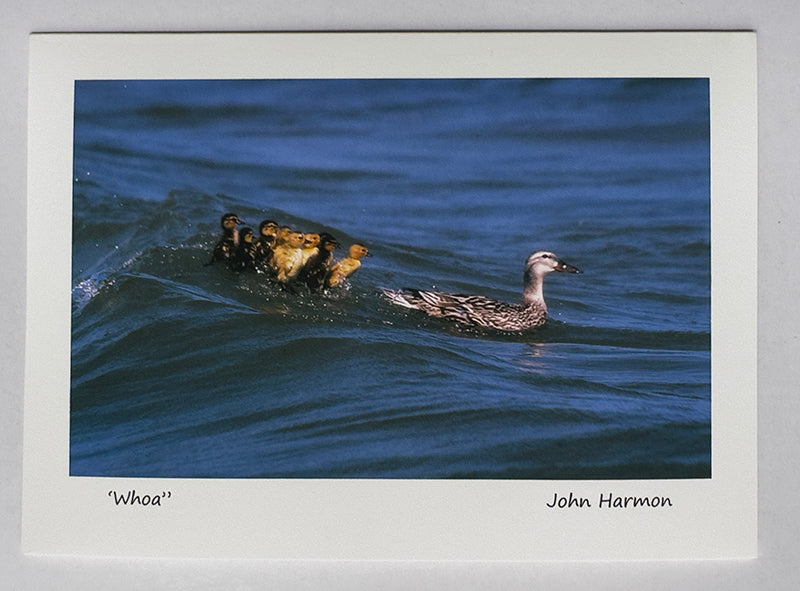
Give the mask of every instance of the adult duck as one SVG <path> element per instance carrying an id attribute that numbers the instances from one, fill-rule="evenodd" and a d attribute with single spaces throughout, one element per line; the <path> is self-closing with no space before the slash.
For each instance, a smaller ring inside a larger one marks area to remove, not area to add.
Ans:
<path id="1" fill-rule="evenodd" d="M 543 280 L 546 275 L 554 271 L 577 274 L 583 271 L 561 260 L 550 251 L 537 251 L 530 255 L 525 264 L 523 297 L 520 304 L 512 304 L 495 300 L 482 296 L 418 290 L 382 290 L 390 302 L 406 308 L 420 310 L 432 317 L 441 318 L 465 325 L 469 325 L 509 332 L 523 331 L 541 326 L 547 321 L 547 308 L 543 294 Z"/>

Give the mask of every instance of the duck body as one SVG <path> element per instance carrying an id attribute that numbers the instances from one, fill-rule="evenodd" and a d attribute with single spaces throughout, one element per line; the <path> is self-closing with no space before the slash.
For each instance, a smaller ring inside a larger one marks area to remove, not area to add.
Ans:
<path id="1" fill-rule="evenodd" d="M 384 294 L 391 303 L 410 309 L 419 310 L 432 317 L 445 319 L 463 325 L 474 326 L 508 332 L 515 332 L 537 328 L 545 324 L 547 319 L 547 307 L 543 296 L 542 285 L 544 276 L 553 271 L 572 273 L 581 273 L 580 269 L 562 261 L 549 251 L 536 251 L 528 257 L 525 268 L 523 297 L 521 303 L 515 304 L 498 301 L 485 296 L 416 290 L 384 290 Z"/>
<path id="2" fill-rule="evenodd" d="M 273 264 L 273 268 L 279 281 L 286 282 L 295 276 L 299 271 L 302 265 L 302 255 L 299 249 L 294 249 L 286 247 L 279 247 L 274 251 L 274 255 L 272 260 Z"/>
<path id="3" fill-rule="evenodd" d="M 326 283 L 328 287 L 335 287 L 341 285 L 347 277 L 348 277 L 361 267 L 361 261 L 350 257 L 346 257 L 334 265 L 331 269 Z"/>
<path id="4" fill-rule="evenodd" d="M 255 266 L 257 270 L 263 273 L 272 273 L 271 263 L 273 258 L 274 253 L 272 247 L 275 238 L 271 236 L 261 236 L 254 242 L 255 246 Z"/>
<path id="5" fill-rule="evenodd" d="M 348 256 L 337 262 L 331 267 L 330 272 L 326 280 L 326 287 L 336 287 L 342 285 L 346 279 L 361 267 L 361 259 L 371 255 L 365 246 L 357 243 L 350 247 Z"/>
<path id="6" fill-rule="evenodd" d="M 279 281 L 285 283 L 294 278 L 299 272 L 303 265 L 302 251 L 301 249 L 303 242 L 303 234 L 299 232 L 291 232 L 286 242 L 276 247 L 273 252 L 273 257 L 271 263 Z"/>
<path id="7" fill-rule="evenodd" d="M 237 244 L 233 232 L 224 234 L 215 245 L 212 252 L 211 263 L 218 262 L 230 262 L 233 258 L 237 250 Z"/>
<path id="8" fill-rule="evenodd" d="M 241 243 L 232 259 L 230 261 L 230 269 L 238 272 L 247 271 L 256 271 L 256 246 L 251 242 L 249 243 Z"/>
<path id="9" fill-rule="evenodd" d="M 312 292 L 320 291 L 324 285 L 325 279 L 328 273 L 333 257 L 332 253 L 324 252 L 320 252 L 310 257 L 307 263 L 303 267 L 298 275 L 298 281 L 307 285 Z"/>
<path id="10" fill-rule="evenodd" d="M 239 272 L 246 271 L 251 271 L 255 270 L 256 260 L 256 245 L 253 240 L 253 231 L 249 228 L 243 228 L 239 233 L 240 241 L 235 252 L 229 260 L 229 266 L 231 270 Z"/>
<path id="11" fill-rule="evenodd" d="M 545 323 L 547 316 L 547 308 L 536 303 L 520 304 L 511 304 L 476 295 L 424 291 L 418 290 L 384 290 L 384 293 L 392 303 L 406 308 L 420 310 L 432 317 L 453 321 L 460 324 L 478 326 L 503 331 L 517 331 L 539 327 Z"/>

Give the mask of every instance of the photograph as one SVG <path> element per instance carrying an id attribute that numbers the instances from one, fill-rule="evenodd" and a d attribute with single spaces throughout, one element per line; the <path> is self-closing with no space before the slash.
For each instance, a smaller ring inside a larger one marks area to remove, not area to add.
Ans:
<path id="1" fill-rule="evenodd" d="M 69 359 L 69 477 L 188 479 L 624 480 L 712 479 L 711 97 L 708 77 L 601 77 L 75 79 L 72 125 L 71 344 Z M 49 240 L 43 224 L 32 240 Z"/>

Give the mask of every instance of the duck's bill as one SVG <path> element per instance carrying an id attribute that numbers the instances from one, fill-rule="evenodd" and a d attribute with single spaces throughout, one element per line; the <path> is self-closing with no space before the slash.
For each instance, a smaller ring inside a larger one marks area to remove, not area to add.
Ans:
<path id="1" fill-rule="evenodd" d="M 562 272 L 579 274 L 582 273 L 581 269 L 559 260 L 555 268 L 556 271 Z"/>

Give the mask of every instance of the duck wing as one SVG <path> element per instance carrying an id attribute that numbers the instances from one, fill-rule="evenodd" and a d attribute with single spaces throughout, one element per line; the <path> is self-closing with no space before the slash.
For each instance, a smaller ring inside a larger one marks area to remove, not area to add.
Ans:
<path id="1" fill-rule="evenodd" d="M 543 325 L 546 318 L 546 309 L 537 305 L 514 305 L 481 296 L 441 292 L 435 292 L 416 290 L 383 290 L 388 299 L 393 303 L 406 308 L 420 310 L 432 317 L 441 318 L 459 323 L 504 331 L 519 331 Z"/>
<path id="2" fill-rule="evenodd" d="M 439 308 L 443 308 L 459 306 L 465 302 L 470 296 L 459 294 L 440 292 L 436 292 L 417 290 L 408 290 L 407 292 L 414 301 Z"/>
<path id="3" fill-rule="evenodd" d="M 425 291 L 413 289 L 393 290 L 388 290 L 384 289 L 383 292 L 392 303 L 411 309 L 417 309 L 427 311 L 432 311 L 449 308 L 458 307 L 471 298 L 478 297 L 451 293 Z"/>
<path id="4" fill-rule="evenodd" d="M 433 292 L 417 290 L 413 290 L 412 292 L 416 299 L 428 305 L 443 309 L 457 308 L 464 309 L 476 308 L 489 309 L 499 306 L 506 306 L 507 304 L 481 296 L 475 295 L 461 294 L 442 292 Z"/>
<path id="5" fill-rule="evenodd" d="M 384 293 L 391 302 L 406 308 L 420 310 L 431 316 L 445 318 L 469 324 L 486 325 L 486 319 L 499 314 L 503 315 L 516 312 L 519 307 L 478 295 L 426 291 L 411 289 L 404 290 L 384 290 Z"/>

